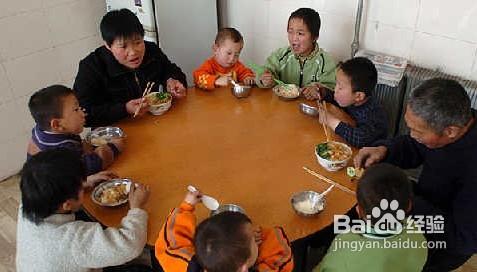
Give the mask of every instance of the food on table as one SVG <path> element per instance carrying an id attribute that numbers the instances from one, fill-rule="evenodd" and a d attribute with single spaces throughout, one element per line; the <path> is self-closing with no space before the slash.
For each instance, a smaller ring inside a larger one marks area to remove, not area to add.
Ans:
<path id="1" fill-rule="evenodd" d="M 172 98 L 171 94 L 167 92 L 155 92 L 157 93 L 153 93 L 147 96 L 146 97 L 147 101 L 149 105 L 154 105 L 163 104 L 169 102 Z"/>
<path id="2" fill-rule="evenodd" d="M 344 144 L 335 142 L 326 142 L 324 143 L 318 144 L 316 148 L 317 153 L 321 158 L 326 159 L 332 161 L 342 161 L 348 159 L 351 155 L 351 154 Z"/>
<path id="3" fill-rule="evenodd" d="M 362 175 L 364 171 L 364 168 L 361 168 L 347 167 L 347 175 L 352 178 L 361 178 Z"/>
<path id="4" fill-rule="evenodd" d="M 112 204 L 117 203 L 123 201 L 128 198 L 127 188 L 127 184 L 119 184 L 114 186 L 113 186 L 103 190 L 99 198 L 100 198 L 99 201 L 104 204 Z"/>
<path id="5" fill-rule="evenodd" d="M 105 145 L 108 144 L 110 137 L 105 135 L 106 136 L 93 136 L 90 141 L 92 145 L 97 146 Z"/>
<path id="6" fill-rule="evenodd" d="M 275 94 L 284 98 L 295 98 L 299 96 L 300 94 L 298 87 L 294 84 L 281 84 L 283 85 L 278 85 L 273 88 L 273 90 L 275 93 Z"/>
<path id="7" fill-rule="evenodd" d="M 309 199 L 307 199 L 295 203 L 294 205 L 296 210 L 306 214 L 312 214 L 317 212 L 321 210 L 323 210 L 323 202 L 319 202 L 315 204 Z"/>

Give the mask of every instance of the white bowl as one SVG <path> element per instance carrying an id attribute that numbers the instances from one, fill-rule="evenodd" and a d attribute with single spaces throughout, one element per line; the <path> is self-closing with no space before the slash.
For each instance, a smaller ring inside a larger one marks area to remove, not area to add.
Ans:
<path id="1" fill-rule="evenodd" d="M 347 166 L 348 162 L 352 156 L 352 152 L 351 148 L 347 145 L 343 143 L 332 141 L 328 143 L 333 143 L 341 146 L 345 148 L 349 154 L 346 159 L 342 160 L 333 160 L 322 158 L 318 153 L 317 146 L 315 146 L 315 154 L 319 164 L 328 171 L 337 171 Z"/>
<path id="2" fill-rule="evenodd" d="M 150 105 L 149 108 L 149 112 L 154 115 L 161 115 L 168 111 L 170 109 L 172 102 L 172 100 L 168 100 L 170 101 L 162 104 L 154 105 Z"/>
<path id="3" fill-rule="evenodd" d="M 155 104 L 149 105 L 149 112 L 154 115 L 161 115 L 168 111 L 170 108 L 172 104 L 172 96 L 168 101 L 160 104 Z M 157 92 L 152 92 L 154 93 L 150 93 L 147 97 L 152 96 L 157 94 Z"/>

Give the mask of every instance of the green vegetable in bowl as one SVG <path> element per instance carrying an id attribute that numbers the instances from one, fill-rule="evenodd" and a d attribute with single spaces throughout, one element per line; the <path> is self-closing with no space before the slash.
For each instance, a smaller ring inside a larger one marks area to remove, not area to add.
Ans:
<path id="1" fill-rule="evenodd" d="M 316 146 L 316 151 L 319 156 L 325 159 L 330 159 L 331 155 L 329 153 L 330 149 L 327 143 L 321 143 Z"/>
<path id="2" fill-rule="evenodd" d="M 166 92 L 159 92 L 154 94 L 150 97 L 149 98 L 149 103 L 152 104 L 161 104 L 169 101 L 172 97 L 170 93 Z"/>

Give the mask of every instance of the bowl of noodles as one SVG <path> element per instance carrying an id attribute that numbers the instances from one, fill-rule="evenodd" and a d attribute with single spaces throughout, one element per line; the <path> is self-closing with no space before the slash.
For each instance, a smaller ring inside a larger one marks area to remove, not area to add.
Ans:
<path id="1" fill-rule="evenodd" d="M 93 202 L 101 206 L 112 207 L 122 205 L 128 201 L 129 188 L 132 183 L 130 179 L 111 179 L 110 181 L 104 182 L 97 186 L 95 188 L 91 194 L 91 199 L 92 197 Z"/>
<path id="2" fill-rule="evenodd" d="M 277 95 L 280 99 L 285 100 L 293 100 L 299 97 L 300 96 L 300 92 L 298 87 L 294 84 L 280 84 L 278 85 L 277 85 L 272 89 L 276 96 Z"/>
<path id="3" fill-rule="evenodd" d="M 315 147 L 315 154 L 317 158 L 319 164 L 328 171 L 337 171 L 347 166 L 348 162 L 352 155 L 352 151 L 350 147 L 343 143 L 332 141 L 321 143 Z"/>
<path id="4" fill-rule="evenodd" d="M 149 112 L 154 115 L 161 115 L 168 111 L 171 106 L 172 102 L 172 95 L 168 92 L 153 92 L 148 95 L 144 98 L 147 100 L 149 107 Z"/>

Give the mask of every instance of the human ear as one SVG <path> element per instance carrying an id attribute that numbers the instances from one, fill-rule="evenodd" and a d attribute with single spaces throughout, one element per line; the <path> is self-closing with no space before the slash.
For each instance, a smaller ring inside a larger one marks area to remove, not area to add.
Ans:
<path id="1" fill-rule="evenodd" d="M 461 128 L 456 126 L 449 126 L 445 128 L 444 129 L 443 133 L 447 138 L 451 139 L 455 139 L 459 134 L 461 130 Z"/>
<path id="2" fill-rule="evenodd" d="M 61 119 L 56 118 L 52 118 L 50 121 L 50 126 L 51 130 L 57 131 L 61 131 L 62 128 L 61 123 Z"/>
<path id="3" fill-rule="evenodd" d="M 358 103 L 364 101 L 366 98 L 366 94 L 364 92 L 360 91 L 356 91 L 355 93 L 354 91 L 355 98 L 355 102 Z"/>

